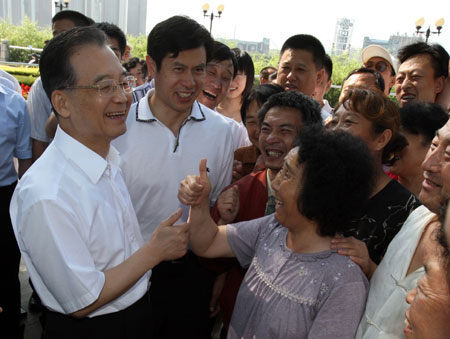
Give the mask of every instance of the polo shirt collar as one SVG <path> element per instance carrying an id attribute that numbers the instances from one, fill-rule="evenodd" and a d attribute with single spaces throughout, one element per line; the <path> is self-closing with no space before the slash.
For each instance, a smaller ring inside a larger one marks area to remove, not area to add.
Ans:
<path id="1" fill-rule="evenodd" d="M 149 99 L 154 93 L 155 89 L 154 88 L 149 91 L 146 94 L 136 105 L 136 120 L 142 122 L 153 122 L 158 120 L 151 111 L 149 104 Z M 197 99 L 193 104 L 190 115 L 187 117 L 186 121 L 192 120 L 197 121 L 202 121 L 206 119 L 205 115 L 201 106 Z"/>
<path id="2" fill-rule="evenodd" d="M 99 155 L 66 133 L 58 125 L 54 140 L 52 143 L 60 150 L 64 153 L 64 155 L 80 168 L 89 178 L 95 185 L 100 179 L 109 166 L 113 177 L 119 169 L 120 159 L 118 151 L 111 145 L 107 155 L 106 160 Z"/>

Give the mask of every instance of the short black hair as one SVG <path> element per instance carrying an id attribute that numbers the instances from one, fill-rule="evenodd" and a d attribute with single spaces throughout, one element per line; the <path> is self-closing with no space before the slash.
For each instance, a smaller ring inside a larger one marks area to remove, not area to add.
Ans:
<path id="1" fill-rule="evenodd" d="M 283 55 L 284 51 L 288 49 L 295 49 L 304 50 L 310 52 L 314 61 L 317 70 L 321 70 L 324 66 L 324 61 L 326 53 L 324 48 L 321 42 L 315 37 L 311 35 L 303 34 L 300 34 L 289 37 L 284 43 L 279 56 Z"/>
<path id="2" fill-rule="evenodd" d="M 94 21 L 90 18 L 79 12 L 71 10 L 65 10 L 57 13 L 53 16 L 52 20 L 52 24 L 53 24 L 57 21 L 65 19 L 67 19 L 71 21 L 78 27 L 90 26 L 90 25 L 94 24 Z"/>
<path id="3" fill-rule="evenodd" d="M 199 48 L 204 46 L 206 53 L 206 62 L 210 61 L 212 53 L 214 41 L 208 31 L 194 20 L 184 16 L 174 16 L 157 24 L 148 35 L 147 44 L 147 54 L 156 62 L 157 71 L 161 70 L 161 64 L 164 57 L 168 56 L 173 57 L 177 57 L 180 52 L 186 50 Z"/>
<path id="4" fill-rule="evenodd" d="M 332 236 L 345 231 L 351 226 L 350 222 L 360 214 L 372 191 L 375 171 L 374 161 L 367 146 L 362 140 L 342 131 L 330 131 L 317 125 L 303 127 L 294 146 L 299 146 L 298 155 L 298 163 L 302 170 L 302 177 L 299 196 L 297 203 L 300 213 L 309 219 L 317 222 L 319 236 Z"/>
<path id="5" fill-rule="evenodd" d="M 254 67 L 253 61 L 251 57 L 247 52 L 242 50 L 238 48 L 233 48 L 232 51 L 236 55 L 237 63 L 237 72 L 243 72 L 246 76 L 246 84 L 244 90 L 242 94 L 242 98 L 248 94 L 253 86 L 255 72 Z"/>
<path id="6" fill-rule="evenodd" d="M 327 74 L 327 78 L 328 82 L 331 78 L 332 76 L 333 67 L 333 63 L 331 58 L 327 53 L 324 58 L 324 64 L 323 64 L 325 72 Z"/>
<path id="7" fill-rule="evenodd" d="M 254 100 L 260 108 L 268 99 L 268 98 L 274 94 L 279 93 L 284 91 L 283 87 L 277 84 L 263 84 L 253 87 L 249 92 L 243 99 L 240 111 L 242 120 L 245 125 L 246 121 L 246 114 L 249 107 Z"/>
<path id="8" fill-rule="evenodd" d="M 425 146 L 430 144 L 435 135 L 437 130 L 444 126 L 448 119 L 448 115 L 445 111 L 439 104 L 428 102 L 411 102 L 400 108 L 401 122 L 401 126 L 409 133 L 416 135 L 420 135 L 422 138 L 422 144 Z"/>
<path id="9" fill-rule="evenodd" d="M 211 61 L 221 62 L 227 60 L 231 60 L 233 65 L 233 78 L 236 76 L 238 69 L 237 59 L 235 53 L 226 45 L 218 41 L 214 41 L 212 56 L 211 55 Z"/>
<path id="10" fill-rule="evenodd" d="M 357 74 L 369 73 L 373 75 L 374 75 L 375 81 L 375 86 L 382 92 L 384 92 L 385 88 L 385 83 L 383 78 L 380 73 L 379 73 L 375 70 L 364 67 L 359 68 L 351 71 L 347 76 L 342 83 L 342 84 L 346 83 L 344 82 L 349 79 L 352 75 Z"/>
<path id="11" fill-rule="evenodd" d="M 134 58 L 130 58 L 127 62 L 122 63 L 122 65 L 128 72 L 132 69 L 136 67 L 138 65 L 142 65 L 142 63 L 140 59 L 136 57 L 132 57 Z"/>
<path id="12" fill-rule="evenodd" d="M 97 23 L 93 25 L 106 33 L 105 34 L 110 38 L 112 38 L 116 39 L 119 45 L 120 53 L 122 55 L 125 53 L 127 41 L 126 42 L 126 37 L 123 31 L 116 25 L 111 23 L 105 22 L 100 22 L 102 23 Z"/>
<path id="13" fill-rule="evenodd" d="M 319 104 L 314 100 L 302 93 L 295 91 L 287 91 L 279 93 L 270 96 L 269 98 L 263 105 L 260 109 L 258 113 L 258 117 L 259 125 L 261 126 L 267 113 L 271 108 L 276 107 L 284 107 L 297 109 L 301 112 L 302 120 L 303 124 L 322 124 L 321 111 Z"/>
<path id="14" fill-rule="evenodd" d="M 449 54 L 441 45 L 437 44 L 428 45 L 427 43 L 423 42 L 418 42 L 403 47 L 399 50 L 398 54 L 398 58 L 401 64 L 408 59 L 417 55 L 423 54 L 428 55 L 431 59 L 431 63 L 434 70 L 434 79 L 443 75 L 446 79 L 449 75 Z"/>
<path id="15" fill-rule="evenodd" d="M 39 66 L 42 83 L 44 89 L 51 102 L 51 93 L 55 90 L 76 85 L 77 80 L 75 72 L 70 62 L 71 56 L 75 54 L 81 46 L 87 45 L 108 46 L 108 42 L 106 34 L 97 28 L 92 26 L 76 27 L 64 32 L 50 40 L 50 41 L 41 54 Z M 53 108 L 57 114 L 58 112 Z"/>

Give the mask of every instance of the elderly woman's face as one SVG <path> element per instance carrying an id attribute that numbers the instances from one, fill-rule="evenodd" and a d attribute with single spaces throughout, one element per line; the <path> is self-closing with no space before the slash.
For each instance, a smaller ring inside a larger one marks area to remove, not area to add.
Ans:
<path id="1" fill-rule="evenodd" d="M 376 149 L 376 136 L 373 130 L 373 123 L 369 120 L 359 113 L 347 110 L 344 106 L 341 106 L 335 113 L 328 127 L 335 130 L 341 130 L 345 131 L 350 134 L 363 140 L 368 146 L 370 150 L 375 151 Z"/>
<path id="2" fill-rule="evenodd" d="M 287 227 L 297 225 L 298 218 L 300 215 L 297 205 L 300 189 L 300 184 L 302 176 L 302 170 L 298 163 L 298 147 L 292 148 L 286 157 L 285 157 L 283 166 L 271 184 L 274 191 L 274 195 L 277 202 L 275 209 L 275 219 L 281 224 Z"/>
<path id="3" fill-rule="evenodd" d="M 426 273 L 418 280 L 418 286 L 407 294 L 406 299 L 410 306 L 406 313 L 406 325 L 404 330 L 405 334 L 408 339 L 440 339 L 449 338 L 450 328 L 450 301 L 449 286 L 446 277 L 446 273 L 445 269 L 438 258 L 430 258 L 426 264 Z"/>

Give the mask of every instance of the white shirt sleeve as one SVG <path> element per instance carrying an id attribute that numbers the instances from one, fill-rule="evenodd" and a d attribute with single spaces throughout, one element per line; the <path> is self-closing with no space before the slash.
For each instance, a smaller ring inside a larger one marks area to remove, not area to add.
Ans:
<path id="1" fill-rule="evenodd" d="M 45 128 L 46 123 L 52 111 L 51 103 L 46 94 L 43 88 L 40 76 L 33 84 L 29 92 L 27 100 L 27 104 L 30 115 L 31 129 L 31 138 L 40 141 L 49 143 L 51 140 L 46 133 Z"/>
<path id="2" fill-rule="evenodd" d="M 105 282 L 104 273 L 96 269 L 94 261 L 86 244 L 88 239 L 82 239 L 80 233 L 77 229 L 77 225 L 86 225 L 73 211 L 70 207 L 66 208 L 55 200 L 41 200 L 28 207 L 20 216 L 12 210 L 22 210 L 16 206 L 11 205 L 11 215 L 17 217 L 17 237 L 26 265 L 36 271 L 34 275 L 47 287 L 46 295 L 40 295 L 45 305 L 58 312 L 69 314 L 88 306 L 98 298 Z M 32 261 L 32 265 L 27 265 L 28 261 Z"/>

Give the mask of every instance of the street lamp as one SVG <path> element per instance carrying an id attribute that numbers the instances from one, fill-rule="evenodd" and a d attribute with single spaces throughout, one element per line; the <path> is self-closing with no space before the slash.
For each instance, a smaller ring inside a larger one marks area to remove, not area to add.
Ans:
<path id="1" fill-rule="evenodd" d="M 204 17 L 210 16 L 210 34 L 212 31 L 212 26 L 214 17 L 219 18 L 220 18 L 222 13 L 224 9 L 224 5 L 222 5 L 222 4 L 217 7 L 217 11 L 218 15 L 215 15 L 213 10 L 212 9 L 210 14 L 207 14 L 208 11 L 210 7 L 211 6 L 207 3 L 205 3 L 202 7 Z"/>
<path id="2" fill-rule="evenodd" d="M 55 6 L 57 10 L 59 7 L 59 11 L 61 11 L 65 8 L 68 8 L 69 4 L 69 0 L 58 0 L 60 1 L 55 1 Z"/>
<path id="3" fill-rule="evenodd" d="M 426 31 L 420 31 L 420 30 L 424 24 L 424 18 L 420 18 L 415 22 L 416 28 L 416 32 L 417 34 L 421 34 L 425 33 L 426 40 L 424 41 L 427 43 L 428 43 L 428 39 L 431 34 L 436 34 L 439 36 L 441 32 L 442 28 L 444 24 L 444 18 L 439 19 L 435 24 L 437 31 L 431 31 L 430 27 L 430 25 Z"/>

